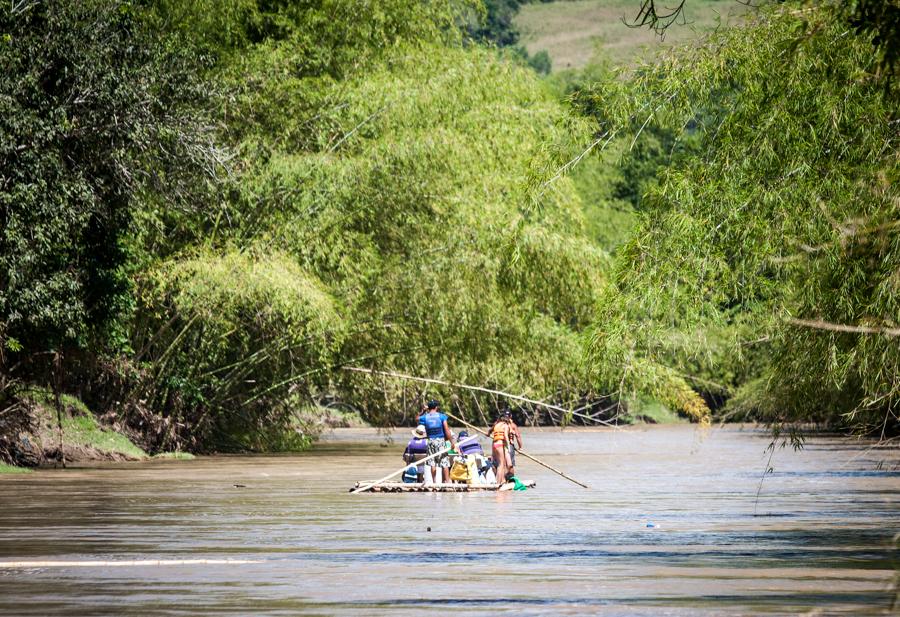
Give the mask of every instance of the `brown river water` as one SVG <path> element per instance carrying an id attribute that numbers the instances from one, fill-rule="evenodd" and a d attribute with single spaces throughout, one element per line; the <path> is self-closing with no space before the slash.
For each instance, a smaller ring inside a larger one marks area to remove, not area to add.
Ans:
<path id="1" fill-rule="evenodd" d="M 592 615 L 891 614 L 898 558 L 893 538 L 900 529 L 900 451 L 841 438 L 811 438 L 802 452 L 777 449 L 757 500 L 757 491 L 768 460 L 766 432 L 748 427 L 711 428 L 677 425 L 606 430 L 531 429 L 524 432 L 526 450 L 592 486 L 587 491 L 520 457 L 519 476 L 538 484 L 526 492 L 450 494 L 347 494 L 356 480 L 375 479 L 398 467 L 409 430 L 394 430 L 392 444 L 373 430 L 336 430 L 310 452 L 299 456 L 209 457 L 186 462 L 160 461 L 0 476 L 0 615 L 393 615 L 445 614 Z"/>

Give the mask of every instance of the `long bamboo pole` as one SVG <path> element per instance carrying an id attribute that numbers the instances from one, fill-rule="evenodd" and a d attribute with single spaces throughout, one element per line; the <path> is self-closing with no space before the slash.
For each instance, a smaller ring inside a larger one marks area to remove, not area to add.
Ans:
<path id="1" fill-rule="evenodd" d="M 584 488 L 590 488 L 589 486 L 575 479 L 561 471 L 542 461 L 520 449 L 516 449 L 516 453 L 554 472 L 568 480 Z M 449 417 L 473 430 L 474 430 L 490 438 L 489 434 L 476 426 L 460 418 L 446 412 L 443 412 Z"/>
<path id="2" fill-rule="evenodd" d="M 398 470 L 380 479 L 368 484 L 358 487 L 350 493 L 354 494 L 366 491 L 377 485 L 382 483 L 395 476 L 401 473 L 408 467 L 412 465 L 418 466 L 425 462 L 440 456 L 448 452 L 452 449 L 452 446 L 448 446 L 440 451 L 421 460 L 406 464 Z M 478 436 L 472 436 L 457 442 L 457 445 L 476 439 Z"/>
<path id="3" fill-rule="evenodd" d="M 482 387 L 463 384 L 459 384 L 431 378 L 420 377 L 388 371 L 381 371 L 359 367 L 343 366 L 342 370 L 364 373 L 372 375 L 380 375 L 416 381 L 481 392 L 520 401 L 554 410 L 579 417 L 614 428 L 619 428 L 615 424 L 584 414 L 558 406 L 514 394 Z"/>

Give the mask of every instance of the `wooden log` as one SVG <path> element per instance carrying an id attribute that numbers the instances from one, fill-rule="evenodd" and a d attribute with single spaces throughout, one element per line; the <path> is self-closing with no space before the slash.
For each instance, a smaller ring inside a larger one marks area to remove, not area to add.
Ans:
<path id="1" fill-rule="evenodd" d="M 408 467 L 410 466 L 410 462 L 404 465 L 404 466 L 388 475 L 368 485 L 358 486 L 350 492 L 355 493 L 364 492 L 374 486 L 380 484 L 401 473 Z M 452 448 L 452 446 L 448 446 L 440 451 L 427 457 L 415 462 L 416 467 L 426 462 L 441 456 L 449 452 Z M 476 438 L 474 435 L 465 439 L 457 441 L 457 447 L 464 443 Z"/>
<path id="2" fill-rule="evenodd" d="M 475 484 L 451 483 L 431 484 L 417 483 L 385 482 L 379 484 L 373 483 L 367 491 L 374 492 L 468 492 L 491 491 L 508 491 L 514 489 L 515 484 L 511 482 L 500 484 Z M 370 482 L 358 482 L 355 487 L 350 489 L 352 493 L 361 486 L 366 486 Z M 535 481 L 522 482 L 528 488 L 533 488 L 537 485 Z"/>

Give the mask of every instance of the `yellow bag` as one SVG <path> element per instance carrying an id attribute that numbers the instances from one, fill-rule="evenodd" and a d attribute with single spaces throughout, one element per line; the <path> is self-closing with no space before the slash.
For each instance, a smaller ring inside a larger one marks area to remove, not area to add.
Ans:
<path id="1" fill-rule="evenodd" d="M 467 466 L 459 460 L 457 459 L 452 466 L 450 470 L 450 477 L 451 481 L 465 482 L 469 482 L 469 472 Z"/>

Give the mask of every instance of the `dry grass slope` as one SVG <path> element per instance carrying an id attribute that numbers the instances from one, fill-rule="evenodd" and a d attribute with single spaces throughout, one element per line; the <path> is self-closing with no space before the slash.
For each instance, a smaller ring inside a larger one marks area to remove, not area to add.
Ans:
<path id="1" fill-rule="evenodd" d="M 582 67 L 589 61 L 598 45 L 614 65 L 630 65 L 675 44 L 688 42 L 721 25 L 735 24 L 747 12 L 747 7 L 736 0 L 690 0 L 685 7 L 686 24 L 673 25 L 662 39 L 646 28 L 629 28 L 622 20 L 632 21 L 637 14 L 641 4 L 639 0 L 568 0 L 546 3 L 534 3 L 523 6 L 516 22 L 522 34 L 522 42 L 531 54 L 545 49 L 550 54 L 554 70 Z"/>

